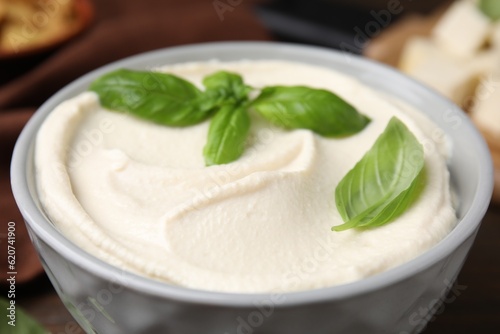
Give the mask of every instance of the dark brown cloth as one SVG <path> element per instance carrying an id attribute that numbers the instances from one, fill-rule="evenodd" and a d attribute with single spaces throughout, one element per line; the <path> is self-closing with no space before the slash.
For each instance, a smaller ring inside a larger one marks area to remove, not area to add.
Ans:
<path id="1" fill-rule="evenodd" d="M 7 263 L 7 245 L 6 240 L 7 224 L 10 220 L 16 223 L 16 250 L 17 282 L 25 282 L 40 274 L 42 270 L 27 235 L 22 218 L 13 199 L 10 187 L 9 174 L 10 159 L 15 141 L 23 126 L 37 107 L 58 90 L 68 83 L 87 72 L 112 61 L 131 55 L 155 49 L 185 44 L 225 40 L 267 40 L 271 38 L 255 15 L 253 6 L 259 1 L 251 0 L 230 3 L 226 1 L 200 0 L 181 1 L 169 0 L 94 0 L 94 19 L 90 27 L 77 37 L 55 50 L 26 59 L 0 60 L 0 232 L 0 274 L 1 282 L 5 282 Z"/>

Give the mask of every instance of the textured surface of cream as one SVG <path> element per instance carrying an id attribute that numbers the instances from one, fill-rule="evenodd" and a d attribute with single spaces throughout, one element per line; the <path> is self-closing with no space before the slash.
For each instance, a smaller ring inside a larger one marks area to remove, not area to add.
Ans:
<path id="1" fill-rule="evenodd" d="M 176 65 L 162 69 L 179 75 L 201 86 L 203 76 L 224 68 L 242 74 L 249 85 L 258 88 L 272 84 L 302 85 L 333 90 L 373 120 L 362 132 L 344 139 L 325 139 L 306 130 L 285 131 L 271 127 L 253 113 L 250 137 L 244 155 L 237 161 L 227 165 L 205 167 L 202 152 L 207 137 L 208 122 L 185 128 L 169 128 L 103 109 L 94 93 L 87 92 L 63 103 L 50 114 L 39 132 L 36 147 L 37 186 L 44 209 L 57 227 L 71 240 L 90 253 L 116 266 L 162 281 L 191 288 L 220 291 L 241 292 L 297 291 L 329 286 L 355 281 L 385 270 L 414 258 L 437 243 L 451 231 L 456 221 L 450 195 L 449 176 L 446 164 L 448 144 L 440 130 L 415 110 L 362 85 L 356 80 L 328 69 L 303 64 L 269 60 L 220 63 L 216 61 Z M 424 145 L 428 183 L 418 201 L 394 222 L 368 231 L 350 230 L 332 233 L 331 226 L 343 223 L 335 206 L 334 191 L 336 185 L 372 145 L 392 116 L 398 116 Z"/>

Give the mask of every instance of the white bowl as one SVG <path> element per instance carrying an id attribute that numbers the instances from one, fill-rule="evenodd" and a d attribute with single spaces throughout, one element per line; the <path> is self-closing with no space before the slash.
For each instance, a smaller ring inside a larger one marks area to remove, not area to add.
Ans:
<path id="1" fill-rule="evenodd" d="M 122 60 L 96 70 L 71 83 L 43 104 L 26 126 L 17 142 L 12 161 L 12 187 L 17 202 L 44 267 L 57 292 L 80 325 L 89 333 L 145 333 L 264 334 L 402 333 L 415 333 L 421 331 L 430 317 L 418 312 L 422 309 L 434 311 L 454 282 L 472 244 L 490 200 L 493 186 L 493 169 L 488 149 L 479 133 L 460 109 L 437 93 L 423 86 L 392 69 L 359 57 L 322 48 L 278 43 L 254 42 L 224 42 L 176 47 L 143 54 Z M 243 294 L 200 291 L 162 283 L 124 271 L 104 262 L 85 252 L 62 235 L 47 218 L 40 206 L 34 180 L 33 152 L 35 136 L 41 124 L 54 107 L 61 102 L 86 90 L 90 82 L 105 73 L 118 68 L 144 69 L 164 64 L 215 59 L 224 61 L 244 59 L 281 59 L 303 62 L 327 67 L 355 77 L 365 84 L 400 99 L 422 111 L 446 132 L 453 142 L 453 152 L 449 165 L 452 181 L 460 202 L 457 214 L 460 222 L 451 233 L 434 247 L 420 256 L 393 269 L 350 284 L 308 291 L 279 294 Z"/>

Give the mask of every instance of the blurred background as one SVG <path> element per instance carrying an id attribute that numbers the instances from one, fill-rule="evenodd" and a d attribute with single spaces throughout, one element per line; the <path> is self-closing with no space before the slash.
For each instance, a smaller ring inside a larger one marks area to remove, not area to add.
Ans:
<path id="1" fill-rule="evenodd" d="M 16 301 L 33 317 L 52 333 L 83 333 L 65 309 L 44 273 L 31 245 L 10 191 L 9 174 L 10 158 L 15 141 L 24 124 L 44 101 L 65 85 L 91 70 L 124 57 L 156 49 L 194 43 L 239 40 L 281 41 L 317 45 L 361 55 L 396 67 L 400 66 L 407 42 L 417 35 L 423 38 L 415 52 L 422 66 L 444 55 L 432 42 L 427 43 L 436 24 L 449 9 L 453 1 L 445 0 L 200 0 L 179 1 L 166 0 L 0 0 L 0 256 L 2 297 L 6 297 L 6 226 L 9 221 L 17 222 L 18 232 L 16 241 L 18 274 Z M 458 282 L 464 289 L 456 300 L 443 306 L 425 329 L 424 333 L 500 333 L 500 268 L 497 255 L 500 250 L 500 209 L 498 204 L 492 203 L 475 244 Z M 480 73 L 473 72 L 451 81 L 443 91 L 469 111 L 473 109 L 470 98 L 481 82 Z M 499 54 L 490 50 L 494 43 L 489 40 L 479 46 L 477 52 L 486 58 L 479 63 L 496 64 Z M 490 138 L 492 153 L 500 135 L 494 134 Z M 422 81 L 432 86 L 431 78 L 422 76 Z M 461 61 L 456 61 L 456 68 L 463 68 Z M 500 111 L 500 103 L 492 107 Z M 462 61 L 470 64 L 470 58 Z M 457 97 L 457 91 L 464 93 Z"/>
<path id="2" fill-rule="evenodd" d="M 443 0 L 429 1 L 402 1 L 374 0 L 314 0 L 310 1 L 298 0 L 279 0 L 263 2 L 258 8 L 257 13 L 276 38 L 327 46 L 341 50 L 342 42 L 348 43 L 352 42 L 358 32 L 355 27 L 360 28 L 369 37 L 377 37 L 383 30 L 403 16 L 418 13 L 424 15 L 431 12 L 448 1 Z M 366 26 L 375 20 L 376 24 L 369 28 L 370 32 L 364 31 Z M 378 31 L 370 30 L 377 26 L 382 28 Z"/>

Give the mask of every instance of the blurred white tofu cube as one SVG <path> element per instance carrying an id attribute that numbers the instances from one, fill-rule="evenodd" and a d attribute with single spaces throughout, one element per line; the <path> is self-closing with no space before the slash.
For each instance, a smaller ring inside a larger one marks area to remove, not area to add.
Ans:
<path id="1" fill-rule="evenodd" d="M 474 61 L 469 61 L 465 62 L 451 56 L 439 48 L 430 40 L 418 37 L 411 40 L 406 46 L 401 59 L 400 68 L 406 73 L 425 84 L 433 88 L 456 103 L 460 106 L 466 106 L 472 101 L 474 93 L 482 73 L 482 67 Z"/>
<path id="2" fill-rule="evenodd" d="M 500 138 L 500 72 L 496 72 L 485 76 L 479 85 L 476 93 L 475 102 L 471 112 L 471 117 L 475 123 L 482 129 L 494 136 Z"/>
<path id="3" fill-rule="evenodd" d="M 477 53 L 472 59 L 464 61 L 464 66 L 470 70 L 475 72 L 482 76 L 487 75 L 493 72 L 500 70 L 500 48 L 498 49 L 490 49 Z"/>
<path id="4" fill-rule="evenodd" d="M 456 56 L 465 58 L 473 56 L 486 42 L 489 37 L 490 33 L 491 22 L 489 18 L 481 12 L 479 8 L 473 2 L 465 0 L 454 2 L 439 21 L 433 30 L 432 34 L 435 41 L 439 47 Z"/>
<path id="5" fill-rule="evenodd" d="M 430 58 L 437 55 L 440 51 L 436 47 L 432 40 L 426 37 L 420 36 L 415 36 L 409 38 L 405 44 L 404 48 L 399 60 L 399 68 L 404 72 L 410 73 L 423 62 Z"/>

